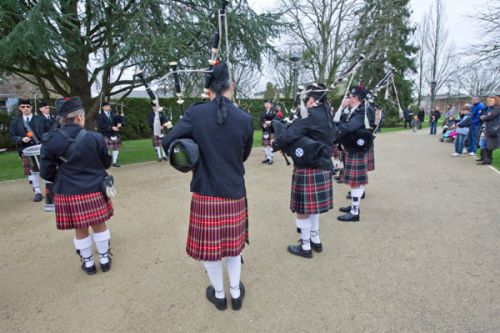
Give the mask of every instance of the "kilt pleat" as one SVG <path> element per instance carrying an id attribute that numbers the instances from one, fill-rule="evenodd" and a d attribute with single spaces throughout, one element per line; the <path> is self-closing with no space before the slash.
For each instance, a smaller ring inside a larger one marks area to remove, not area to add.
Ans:
<path id="1" fill-rule="evenodd" d="M 29 163 L 29 159 L 28 157 L 23 155 L 21 158 L 22 163 L 24 172 L 25 175 L 27 176 L 31 175 L 30 167 Z"/>
<path id="2" fill-rule="evenodd" d="M 353 187 L 357 187 L 368 184 L 368 170 L 367 166 L 368 164 L 367 153 L 361 152 L 352 153 L 345 151 L 345 157 L 343 177 L 343 182 Z"/>
<path id="3" fill-rule="evenodd" d="M 113 141 L 111 138 L 107 137 L 105 137 L 105 141 L 108 149 L 109 151 L 118 150 L 120 150 L 119 149 L 121 145 L 121 140 L 120 136 L 117 136 L 117 139 Z"/>
<path id="4" fill-rule="evenodd" d="M 85 194 L 67 195 L 54 193 L 54 198 L 56 221 L 57 229 L 65 230 L 70 229 L 80 229 L 105 222 L 113 216 L 114 212 L 112 204 L 110 199 L 105 197 L 102 192 L 96 192 Z"/>
<path id="5" fill-rule="evenodd" d="M 210 261 L 215 261 L 220 260 L 224 257 L 240 255 L 245 246 L 245 242 L 248 241 L 248 217 L 247 202 L 245 197 L 238 199 L 232 199 L 204 196 L 197 193 L 193 193 L 191 202 L 190 217 L 186 251 L 189 256 L 197 260 Z"/>
<path id="6" fill-rule="evenodd" d="M 275 138 L 275 133 L 269 133 L 269 136 L 266 140 L 264 137 L 264 133 L 263 131 L 261 144 L 264 146 L 269 146 L 271 145 L 271 141 Z"/>
<path id="7" fill-rule="evenodd" d="M 373 142 L 370 148 L 367 153 L 367 161 L 368 159 L 367 166 L 367 171 L 371 171 L 375 170 L 375 161 L 374 148 L 374 144 Z"/>
<path id="8" fill-rule="evenodd" d="M 333 208 L 333 197 L 332 174 L 331 170 L 324 170 L 294 167 L 292 178 L 290 205 L 291 212 L 302 214 L 317 214 L 326 212 Z"/>

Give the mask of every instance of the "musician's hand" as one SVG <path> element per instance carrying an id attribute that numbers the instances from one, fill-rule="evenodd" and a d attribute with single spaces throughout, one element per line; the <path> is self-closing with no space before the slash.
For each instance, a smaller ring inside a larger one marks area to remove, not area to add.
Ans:
<path id="1" fill-rule="evenodd" d="M 31 140 L 31 138 L 27 137 L 23 137 L 22 140 L 22 142 L 27 143 L 29 143 Z"/>
<path id="2" fill-rule="evenodd" d="M 117 127 L 120 128 L 122 127 L 122 124 L 120 123 L 118 123 Z"/>
<path id="3" fill-rule="evenodd" d="M 112 129 L 114 131 L 119 131 L 119 127 L 113 126 Z"/>

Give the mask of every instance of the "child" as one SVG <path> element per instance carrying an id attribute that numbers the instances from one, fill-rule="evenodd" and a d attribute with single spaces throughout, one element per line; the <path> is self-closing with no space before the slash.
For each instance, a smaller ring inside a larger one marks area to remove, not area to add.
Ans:
<path id="1" fill-rule="evenodd" d="M 413 130 L 414 134 L 415 133 L 417 129 L 421 127 L 419 120 L 418 115 L 415 115 L 412 121 L 411 126 Z"/>
<path id="2" fill-rule="evenodd" d="M 462 110 L 462 116 L 457 124 L 456 131 L 457 136 L 455 142 L 455 152 L 451 155 L 458 158 L 462 154 L 464 146 L 464 142 L 469 132 L 469 128 L 472 123 L 472 119 L 470 115 L 470 106 L 466 105 Z"/>

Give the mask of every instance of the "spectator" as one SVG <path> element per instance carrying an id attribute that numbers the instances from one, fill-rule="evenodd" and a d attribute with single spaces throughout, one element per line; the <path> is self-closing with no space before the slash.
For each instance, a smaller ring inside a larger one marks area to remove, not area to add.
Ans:
<path id="1" fill-rule="evenodd" d="M 485 115 L 480 116 L 480 121 L 484 122 L 484 134 L 486 141 L 486 147 L 483 154 L 483 161 L 479 164 L 486 165 L 490 165 L 493 159 L 492 155 L 494 150 L 500 146 L 500 96 L 489 96 L 488 99 L 488 108 Z"/>
<path id="2" fill-rule="evenodd" d="M 447 125 L 449 128 L 455 121 L 455 109 L 452 104 L 448 104 L 447 106 L 448 108 L 445 114 L 445 117 L 443 123 L 443 127 Z"/>
<path id="3" fill-rule="evenodd" d="M 425 118 L 425 112 L 424 108 L 421 107 L 418 113 L 419 126 L 418 129 L 421 129 L 422 127 L 423 122 L 424 124 Z"/>
<path id="4" fill-rule="evenodd" d="M 377 127 L 376 128 L 376 132 L 381 132 L 382 123 L 384 118 L 384 114 L 383 110 L 380 106 L 376 106 L 375 115 L 375 123 Z"/>
<path id="5" fill-rule="evenodd" d="M 455 152 L 451 155 L 458 157 L 463 153 L 465 139 L 469 132 L 469 128 L 472 123 L 472 119 L 470 113 L 470 106 L 464 106 L 461 112 L 461 117 L 459 121 L 456 126 Z"/>
<path id="6" fill-rule="evenodd" d="M 441 116 L 438 105 L 437 107 L 436 105 L 434 109 L 430 114 L 430 133 L 431 135 L 435 135 L 436 134 L 437 126 L 438 121 Z"/>
<path id="7" fill-rule="evenodd" d="M 480 124 L 480 119 L 481 112 L 484 108 L 484 104 L 480 100 L 478 96 L 472 98 L 471 115 L 473 123 L 470 128 L 468 136 L 468 152 L 470 156 L 475 156 L 477 148 L 478 142 L 478 135 Z"/>
<path id="8" fill-rule="evenodd" d="M 409 129 L 410 127 L 411 129 L 411 124 L 413 117 L 413 113 L 409 107 L 403 111 L 404 123 L 404 128 L 406 129 L 408 124 Z"/>

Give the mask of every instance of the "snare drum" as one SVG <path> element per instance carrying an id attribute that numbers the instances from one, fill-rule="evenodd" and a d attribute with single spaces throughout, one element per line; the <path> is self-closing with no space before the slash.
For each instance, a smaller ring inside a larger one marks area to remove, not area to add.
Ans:
<path id="1" fill-rule="evenodd" d="M 36 145 L 25 148 L 22 152 L 22 154 L 28 158 L 29 166 L 29 167 L 32 172 L 40 172 L 40 160 L 39 162 L 40 156 L 40 151 L 41 145 L 39 144 L 40 145 Z"/>

